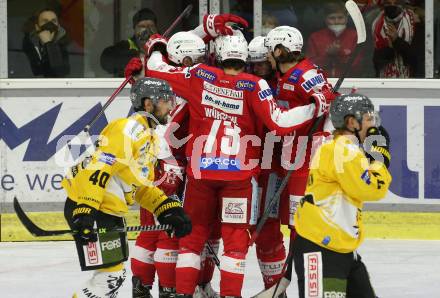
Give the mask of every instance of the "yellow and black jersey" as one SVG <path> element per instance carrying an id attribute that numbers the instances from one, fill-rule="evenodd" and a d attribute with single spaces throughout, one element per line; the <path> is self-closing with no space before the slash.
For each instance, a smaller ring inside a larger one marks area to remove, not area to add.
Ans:
<path id="1" fill-rule="evenodd" d="M 150 211 L 154 211 L 159 204 L 167 198 L 161 190 L 153 185 L 154 177 L 154 169 L 158 148 L 157 138 L 154 132 L 150 127 L 145 117 L 139 114 L 135 114 L 127 118 L 118 119 L 108 124 L 100 134 L 96 150 L 92 156 L 86 158 L 79 164 L 71 168 L 62 183 L 62 187 L 66 190 L 68 197 L 80 204 L 86 204 L 105 213 L 118 216 L 124 215 L 128 210 L 128 205 L 132 205 L 136 201 L 143 207 Z"/>
<path id="2" fill-rule="evenodd" d="M 355 251 L 364 239 L 364 232 L 362 222 L 362 209 L 364 201 L 376 201 L 385 197 L 391 182 L 392 178 L 388 170 L 383 163 L 375 161 L 370 164 L 362 150 L 346 136 L 336 136 L 333 140 L 322 145 L 317 151 L 312 160 L 305 197 L 298 206 L 294 220 L 296 229 L 299 235 L 323 247 L 338 252 L 345 253 Z"/>

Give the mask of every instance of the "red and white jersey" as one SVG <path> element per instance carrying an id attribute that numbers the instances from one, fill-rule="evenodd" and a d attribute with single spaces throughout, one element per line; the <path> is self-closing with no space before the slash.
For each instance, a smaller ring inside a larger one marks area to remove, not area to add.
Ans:
<path id="1" fill-rule="evenodd" d="M 282 110 L 276 104 L 269 86 L 266 81 L 255 76 L 245 73 L 234 75 L 225 74 L 223 70 L 202 64 L 184 68 L 164 66 L 155 66 L 162 71 L 148 69 L 145 75 L 166 80 L 170 83 L 175 94 L 186 99 L 188 103 L 189 113 L 189 133 L 191 137 L 186 146 L 186 154 L 188 161 L 187 174 L 196 178 L 216 180 L 243 180 L 250 177 L 259 165 L 261 151 L 264 141 L 263 128 L 264 126 L 282 135 L 290 133 L 312 122 L 319 109 L 315 109 L 315 103 L 311 103 L 289 110 Z"/>
<path id="2" fill-rule="evenodd" d="M 321 69 L 315 65 L 309 60 L 305 58 L 285 73 L 278 81 L 276 96 L 277 101 L 279 105 L 289 109 L 309 104 L 313 95 L 325 96 L 328 102 L 333 100 L 337 95 L 333 92 L 332 87 Z M 308 135 L 313 125 L 313 122 L 309 122 L 299 128 L 291 135 L 294 136 L 293 142 L 285 141 L 283 146 L 292 147 L 290 160 L 285 157 L 281 158 L 281 166 L 285 169 L 289 169 L 290 163 L 293 163 L 297 154 L 297 147 L 298 137 Z M 307 175 L 311 151 L 310 140 L 309 141 L 305 159 L 299 163 L 302 167 L 295 167 L 294 175 Z M 321 122 L 315 133 L 322 132 L 325 120 Z M 279 152 L 274 155 L 281 155 L 281 152 Z M 282 146 L 277 146 L 278 150 Z M 284 150 L 289 153 L 290 151 Z"/>

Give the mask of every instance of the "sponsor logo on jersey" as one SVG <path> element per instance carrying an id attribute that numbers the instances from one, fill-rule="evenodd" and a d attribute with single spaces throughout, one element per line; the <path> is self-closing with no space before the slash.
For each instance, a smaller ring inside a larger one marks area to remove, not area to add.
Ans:
<path id="1" fill-rule="evenodd" d="M 303 72 L 303 70 L 297 69 L 295 69 L 291 74 L 288 79 L 288 81 L 294 83 L 298 83 L 300 79 Z"/>
<path id="2" fill-rule="evenodd" d="M 214 107 L 215 108 L 219 109 L 227 113 L 234 114 L 242 115 L 243 113 L 243 101 L 241 100 L 237 100 L 229 98 L 223 97 L 217 95 L 204 90 L 202 94 L 202 104 Z"/>
<path id="3" fill-rule="evenodd" d="M 195 74 L 195 76 L 209 82 L 211 82 L 215 81 L 217 77 L 216 74 L 213 73 L 204 69 L 200 68 L 198 68 Z"/>
<path id="4" fill-rule="evenodd" d="M 203 170 L 209 170 L 230 171 L 239 171 L 240 169 L 240 162 L 238 159 L 234 159 L 219 157 L 201 157 L 200 160 L 200 169 Z"/>
<path id="5" fill-rule="evenodd" d="M 234 124 L 238 125 L 236 116 L 232 116 L 223 112 L 219 111 L 215 109 L 205 107 L 205 116 L 209 118 L 213 118 L 215 119 L 233 122 Z"/>
<path id="6" fill-rule="evenodd" d="M 294 91 L 295 87 L 294 85 L 286 83 L 283 84 L 283 89 L 291 91 Z"/>
<path id="7" fill-rule="evenodd" d="M 265 89 L 260 91 L 259 90 L 258 95 L 261 101 L 263 101 L 267 99 L 269 99 L 269 100 L 273 98 L 272 92 L 271 89 Z"/>
<path id="8" fill-rule="evenodd" d="M 222 222 L 233 223 L 247 223 L 247 198 L 223 198 L 222 215 Z"/>
<path id="9" fill-rule="evenodd" d="M 322 271 L 321 267 L 322 263 L 321 254 L 320 252 L 315 252 L 311 253 L 304 253 L 305 265 L 305 293 L 306 297 L 322 297 Z"/>
<path id="10" fill-rule="evenodd" d="M 371 184 L 371 181 L 368 170 L 366 170 L 362 173 L 361 178 L 367 185 L 369 185 Z"/>
<path id="11" fill-rule="evenodd" d="M 248 80 L 238 80 L 236 84 L 236 88 L 240 90 L 246 90 L 253 91 L 255 88 L 256 83 Z"/>
<path id="12" fill-rule="evenodd" d="M 146 131 L 143 125 L 142 125 L 138 122 L 132 119 L 130 119 L 124 128 L 124 134 L 130 137 L 132 140 L 137 141 L 146 133 Z"/>
<path id="13" fill-rule="evenodd" d="M 204 89 L 210 92 L 220 96 L 225 96 L 230 98 L 239 99 L 243 99 L 243 91 L 240 91 L 228 88 L 216 86 L 205 81 L 204 84 Z"/>
<path id="14" fill-rule="evenodd" d="M 264 273 L 264 275 L 273 275 L 280 274 L 282 271 L 284 262 L 260 262 L 259 265 L 260 268 L 262 273 Z"/>
<path id="15" fill-rule="evenodd" d="M 113 240 L 104 242 L 101 243 L 102 251 L 109 250 L 113 250 L 121 247 L 121 243 L 120 239 L 115 239 L 117 240 Z"/>
<path id="16" fill-rule="evenodd" d="M 149 172 L 149 168 L 147 167 L 142 167 L 141 170 L 141 177 L 146 178 L 148 177 Z"/>
<path id="17" fill-rule="evenodd" d="M 113 165 L 116 161 L 116 157 L 113 155 L 108 153 L 104 153 L 104 152 L 100 154 L 99 159 L 98 161 L 109 165 Z"/>
<path id="18" fill-rule="evenodd" d="M 86 244 L 86 257 L 88 261 L 87 264 L 90 265 L 95 265 L 99 264 L 99 258 L 98 254 L 99 254 L 96 242 L 89 242 L 87 246 Z"/>
<path id="19" fill-rule="evenodd" d="M 321 85 L 325 83 L 325 80 L 322 74 L 319 74 L 315 76 L 301 84 L 305 91 L 309 92 L 311 89 L 317 86 Z"/>

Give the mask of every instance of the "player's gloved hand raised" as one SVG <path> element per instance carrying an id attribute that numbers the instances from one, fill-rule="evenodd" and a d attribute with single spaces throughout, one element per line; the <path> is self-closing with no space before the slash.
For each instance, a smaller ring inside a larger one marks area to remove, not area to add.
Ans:
<path id="1" fill-rule="evenodd" d="M 96 209 L 85 204 L 80 204 L 73 210 L 72 217 L 73 229 L 77 232 L 76 236 L 79 236 L 80 240 L 83 244 L 87 244 L 89 242 L 97 242 L 97 235 L 94 229 L 94 225 L 95 219 Z"/>
<path id="2" fill-rule="evenodd" d="M 191 232 L 192 228 L 191 220 L 188 216 L 184 211 L 180 201 L 172 197 L 169 197 L 158 206 L 154 212 L 154 214 L 157 218 L 160 224 L 167 224 L 171 225 L 174 229 L 176 237 L 183 237 L 187 235 Z"/>
<path id="3" fill-rule="evenodd" d="M 382 125 L 378 127 L 371 127 L 367 130 L 366 137 L 364 144 L 365 153 L 370 162 L 377 161 L 383 162 L 387 168 L 389 168 L 391 157 L 389 150 L 390 138 L 388 133 Z"/>
<path id="4" fill-rule="evenodd" d="M 325 114 L 328 114 L 329 110 L 330 103 L 328 101 L 325 95 L 317 92 L 318 93 L 313 93 L 310 98 L 311 102 L 314 103 L 315 103 L 315 117 L 319 117 Z"/>
<path id="5" fill-rule="evenodd" d="M 153 51 L 159 51 L 161 52 L 163 56 L 167 56 L 167 49 L 166 51 L 167 46 L 167 42 L 168 42 L 166 38 L 159 34 L 153 34 L 145 44 L 144 46 L 144 50 L 145 54 L 149 57 Z"/>
<path id="6" fill-rule="evenodd" d="M 135 57 L 131 59 L 127 64 L 124 71 L 125 78 L 128 79 L 129 77 L 133 77 L 137 75 L 141 72 L 143 68 L 143 64 L 141 59 L 139 57 Z M 136 81 L 132 78 L 129 82 L 131 84 L 132 84 Z"/>
<path id="7" fill-rule="evenodd" d="M 235 23 L 242 27 L 247 28 L 249 23 L 244 19 L 238 16 L 231 14 L 223 14 L 219 15 L 215 14 L 211 14 L 209 15 L 205 15 L 203 21 L 203 28 L 206 34 L 213 38 L 214 38 L 220 35 L 232 35 L 233 31 L 231 27 L 226 23 Z"/>

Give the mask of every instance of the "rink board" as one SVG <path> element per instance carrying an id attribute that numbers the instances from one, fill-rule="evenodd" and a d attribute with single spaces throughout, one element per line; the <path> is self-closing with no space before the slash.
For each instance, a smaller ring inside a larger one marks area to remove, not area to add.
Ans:
<path id="1" fill-rule="evenodd" d="M 61 211 L 65 196 L 60 184 L 65 168 L 73 164 L 73 157 L 65 152 L 69 138 L 80 134 L 84 127 L 102 107 L 108 97 L 122 81 L 122 79 L 78 79 L 34 80 L 4 80 L 0 81 L 0 209 L 2 215 L 2 240 L 24 240 L 24 236 L 16 238 L 9 236 L 15 233 L 8 224 L 10 217 L 7 213 L 12 212 L 12 201 L 15 195 L 25 207 L 25 211 Z M 343 91 L 356 87 L 363 93 L 370 96 L 381 113 L 384 125 L 391 135 L 391 147 L 392 161 L 390 170 L 393 176 L 393 181 L 386 199 L 368 206 L 367 210 L 384 211 L 404 211 L 409 213 L 365 213 L 365 218 L 371 221 L 367 225 L 367 234 L 375 238 L 382 237 L 424 239 L 439 239 L 438 231 L 431 227 L 433 221 L 439 223 L 436 214 L 418 212 L 435 212 L 440 210 L 440 145 L 440 82 L 436 80 L 379 80 L 371 79 L 353 80 L 347 79 L 343 86 Z M 110 106 L 92 129 L 91 134 L 97 134 L 109 121 L 130 114 L 130 105 L 127 87 Z M 80 153 L 91 144 L 87 142 L 81 146 L 72 146 Z M 55 221 L 58 216 L 49 216 L 43 213 L 43 220 Z M 390 226 L 395 227 L 394 232 L 388 232 Z"/>
<path id="2" fill-rule="evenodd" d="M 440 213 L 404 212 L 372 212 L 363 212 L 363 219 L 367 238 L 378 239 L 407 239 L 430 240 L 440 240 Z M 5 242 L 10 241 L 36 241 L 59 240 L 68 240 L 73 239 L 69 236 L 45 237 L 33 237 L 21 224 L 15 214 L 1 214 L 1 241 Z M 47 229 L 68 229 L 67 225 L 64 219 L 62 212 L 30 212 L 29 215 L 36 224 L 42 228 Z M 127 220 L 127 225 L 139 225 L 139 211 L 130 211 Z M 286 237 L 288 234 L 288 229 L 283 225 L 282 230 Z M 129 233 L 129 239 L 135 239 L 137 233 Z"/>

